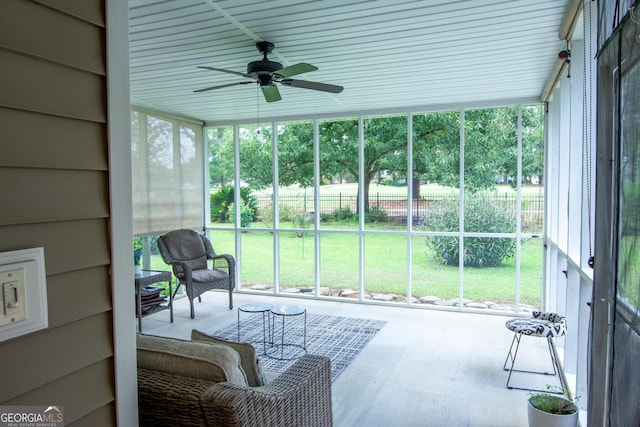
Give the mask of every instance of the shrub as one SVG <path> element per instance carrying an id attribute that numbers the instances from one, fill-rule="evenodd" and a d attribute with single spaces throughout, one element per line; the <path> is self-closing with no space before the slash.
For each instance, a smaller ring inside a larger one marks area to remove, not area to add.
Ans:
<path id="1" fill-rule="evenodd" d="M 272 201 L 268 201 L 266 204 L 259 208 L 257 217 L 261 220 L 260 221 L 264 222 L 267 227 L 271 227 L 273 224 L 274 212 L 273 205 Z M 294 207 L 290 205 L 286 204 L 279 204 L 279 218 L 280 222 L 294 222 L 296 215 L 296 211 Z"/>
<path id="2" fill-rule="evenodd" d="M 355 217 L 354 213 L 352 212 L 350 207 L 349 206 L 345 206 L 334 210 L 331 215 L 332 219 L 338 221 L 349 220 L 353 220 Z"/>
<path id="3" fill-rule="evenodd" d="M 133 245 L 134 261 L 134 265 L 140 265 L 142 255 L 143 251 L 143 247 L 142 243 L 141 238 L 137 237 L 133 239 Z"/>
<path id="4" fill-rule="evenodd" d="M 365 215 L 365 222 L 379 223 L 388 222 L 388 215 L 386 211 L 378 206 L 370 206 L 369 211 Z"/>
<path id="5" fill-rule="evenodd" d="M 292 219 L 293 227 L 301 229 L 308 229 L 311 224 L 311 221 L 307 212 L 303 210 L 298 210 L 295 214 Z M 304 233 L 298 232 L 298 237 L 302 237 Z"/>
<path id="6" fill-rule="evenodd" d="M 230 207 L 234 202 L 234 187 L 230 185 L 223 185 L 220 190 L 210 195 L 210 209 L 211 221 L 216 222 L 228 222 L 234 217 L 230 213 Z M 240 196 L 243 203 L 251 212 L 251 222 L 257 217 L 258 203 L 256 197 L 251 194 L 251 189 L 247 187 L 241 187 L 240 192 Z"/>
<path id="7" fill-rule="evenodd" d="M 241 204 L 240 223 L 241 227 L 250 227 L 253 219 L 254 218 L 254 214 L 252 210 L 243 200 Z M 229 222 L 233 222 L 235 215 L 235 205 L 236 204 L 232 203 L 229 208 L 229 214 L 230 218 Z"/>
<path id="8" fill-rule="evenodd" d="M 515 233 L 516 220 L 514 212 L 496 202 L 495 198 L 487 195 L 475 194 L 465 198 L 465 231 L 470 232 L 495 233 Z M 477 267 L 490 267 L 499 265 L 504 259 L 512 257 L 515 253 L 515 238 L 466 237 L 464 241 L 464 266 Z M 429 231 L 454 232 L 459 231 L 459 206 L 457 197 L 443 201 L 441 206 L 431 211 L 426 220 L 426 227 Z M 447 236 L 427 236 L 426 245 L 431 251 L 434 261 L 448 265 L 459 265 L 459 238 Z"/>

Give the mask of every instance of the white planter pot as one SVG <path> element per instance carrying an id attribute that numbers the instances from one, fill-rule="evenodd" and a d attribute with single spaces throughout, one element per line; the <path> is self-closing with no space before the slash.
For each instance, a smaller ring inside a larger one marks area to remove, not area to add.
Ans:
<path id="1" fill-rule="evenodd" d="M 578 408 L 574 403 L 567 401 L 575 410 L 574 413 L 563 415 L 553 414 L 539 410 L 532 405 L 530 400 L 528 400 L 528 419 L 529 427 L 577 427 L 579 416 Z M 553 397 L 554 399 L 567 400 L 559 396 L 557 397 Z"/>
<path id="2" fill-rule="evenodd" d="M 140 275 L 141 273 L 141 266 L 139 265 L 134 265 L 134 275 Z"/>

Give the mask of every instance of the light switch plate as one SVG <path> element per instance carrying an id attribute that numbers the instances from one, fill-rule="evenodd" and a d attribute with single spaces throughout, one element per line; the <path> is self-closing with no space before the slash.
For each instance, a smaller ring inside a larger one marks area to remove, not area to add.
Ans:
<path id="1" fill-rule="evenodd" d="M 27 316 L 26 311 L 25 286 L 24 275 L 24 269 L 19 269 L 11 270 L 0 273 L 0 277 L 2 305 L 2 310 L 0 313 L 0 326 L 10 323 L 26 320 Z"/>
<path id="2" fill-rule="evenodd" d="M 34 248 L 0 253 L 0 342 L 48 327 L 48 316 L 44 259 L 44 248 Z"/>

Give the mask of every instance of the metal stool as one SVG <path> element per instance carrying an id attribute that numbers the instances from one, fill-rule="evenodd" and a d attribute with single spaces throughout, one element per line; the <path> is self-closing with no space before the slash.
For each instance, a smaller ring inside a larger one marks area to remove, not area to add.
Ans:
<path id="1" fill-rule="evenodd" d="M 273 345 L 272 349 L 266 355 L 270 357 L 281 360 L 288 360 L 295 359 L 307 354 L 306 345 L 306 330 L 307 314 L 305 308 L 295 305 L 275 305 L 270 311 L 273 324 L 271 327 L 271 341 Z M 302 344 L 298 343 L 285 341 L 285 319 L 294 317 L 295 316 L 304 316 L 303 325 Z M 275 316 L 280 316 L 282 320 L 281 329 L 281 336 L 279 345 L 274 338 L 276 326 Z M 294 350 L 294 355 L 289 354 L 285 358 L 285 347 Z M 276 355 L 280 349 L 280 356 Z M 297 347 L 297 354 L 295 351 Z"/>
<path id="2" fill-rule="evenodd" d="M 554 337 L 566 335 L 566 319 L 558 314 L 538 311 L 534 311 L 531 318 L 518 318 L 507 321 L 505 325 L 508 329 L 514 332 L 514 337 L 503 367 L 504 371 L 509 371 L 506 387 L 512 389 L 546 392 L 550 393 L 563 394 L 566 386 L 559 364 L 558 358 L 553 341 Z M 514 369 L 514 367 L 521 339 L 523 335 L 528 336 L 546 338 L 553 369 L 553 373 L 542 371 L 531 371 Z M 535 374 L 559 376 L 561 387 L 560 391 L 516 387 L 509 385 L 513 372 L 522 372 Z"/>
<path id="3" fill-rule="evenodd" d="M 271 336 L 270 312 L 273 305 L 265 303 L 254 303 L 252 304 L 245 304 L 238 307 L 238 314 L 237 312 L 238 320 L 237 324 L 238 332 L 238 342 L 241 342 L 240 335 L 240 312 L 250 313 L 253 314 L 258 313 L 262 313 L 263 321 L 263 354 L 266 355 L 267 353 L 267 336 Z"/>

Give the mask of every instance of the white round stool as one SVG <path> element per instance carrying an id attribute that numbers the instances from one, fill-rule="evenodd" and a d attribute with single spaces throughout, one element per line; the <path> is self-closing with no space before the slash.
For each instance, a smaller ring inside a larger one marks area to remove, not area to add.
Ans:
<path id="1" fill-rule="evenodd" d="M 553 340 L 554 337 L 566 335 L 566 318 L 556 313 L 534 311 L 531 318 L 516 318 L 506 321 L 505 326 L 511 331 L 515 333 L 506 359 L 502 369 L 510 372 L 506 384 L 507 388 L 563 394 L 566 385 L 559 364 L 558 358 Z M 539 371 L 519 370 L 514 368 L 515 363 L 522 336 L 529 336 L 533 337 L 546 338 L 553 368 L 553 372 Z M 513 372 L 521 372 L 537 374 L 558 376 L 560 381 L 561 387 L 561 391 L 535 389 L 511 386 L 510 382 Z"/>

